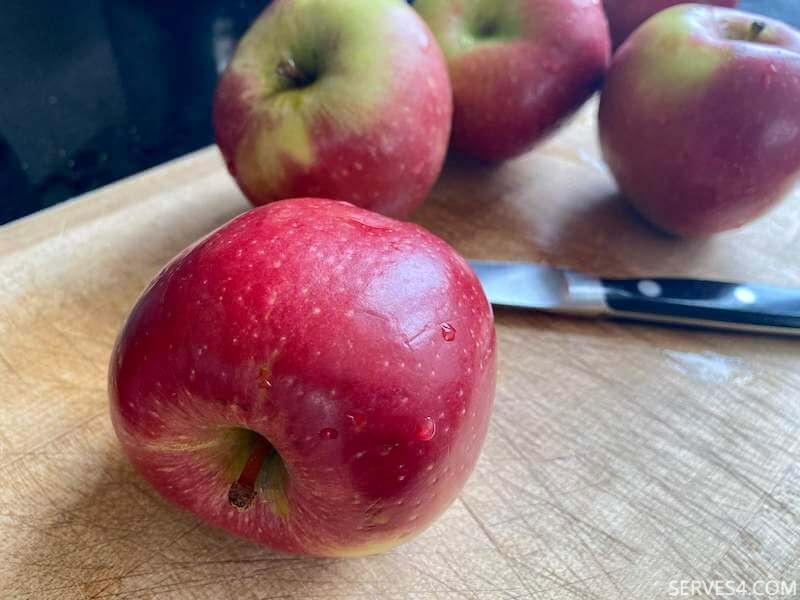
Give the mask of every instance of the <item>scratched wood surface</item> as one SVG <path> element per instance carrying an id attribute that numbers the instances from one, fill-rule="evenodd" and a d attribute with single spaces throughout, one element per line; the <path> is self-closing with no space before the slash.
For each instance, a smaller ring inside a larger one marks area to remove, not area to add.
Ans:
<path id="1" fill-rule="evenodd" d="M 283 556 L 212 529 L 158 498 L 127 464 L 114 437 L 107 412 L 106 365 L 114 337 L 138 293 L 164 263 L 186 245 L 247 207 L 225 171 L 214 147 L 0 229 L 0 598 L 328 599 L 333 598 L 667 598 L 672 580 L 800 579 L 800 350 L 799 341 L 498 311 L 499 379 L 493 420 L 479 466 L 458 500 L 430 530 L 406 545 L 381 556 L 343 560 L 315 560 Z M 414 217 L 470 257 L 545 261 L 608 275 L 686 275 L 748 279 L 800 286 L 800 192 L 754 226 L 710 240 L 679 241 L 661 235 L 642 222 L 615 197 L 614 186 L 598 157 L 591 104 L 560 134 L 526 157 L 493 169 L 451 160 L 429 203 Z"/>

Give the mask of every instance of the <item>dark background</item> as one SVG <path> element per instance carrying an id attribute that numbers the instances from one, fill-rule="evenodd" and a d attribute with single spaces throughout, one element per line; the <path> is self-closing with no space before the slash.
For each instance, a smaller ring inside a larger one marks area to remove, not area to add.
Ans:
<path id="1" fill-rule="evenodd" d="M 212 143 L 210 104 L 216 79 L 231 53 L 238 38 L 269 0 L 1 0 L 0 24 L 0 223 L 4 223 Z M 800 27 L 800 0 L 740 0 L 741 8 L 781 18 Z"/>

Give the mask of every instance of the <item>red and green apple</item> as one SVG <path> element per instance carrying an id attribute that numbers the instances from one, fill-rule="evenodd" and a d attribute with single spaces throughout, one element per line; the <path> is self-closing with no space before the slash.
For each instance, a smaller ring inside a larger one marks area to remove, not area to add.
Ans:
<path id="1" fill-rule="evenodd" d="M 607 15 L 613 47 L 617 48 L 627 39 L 632 32 L 650 17 L 661 11 L 678 4 L 684 3 L 686 0 L 603 0 L 605 10 Z M 736 7 L 737 0 L 694 0 L 694 3 L 730 7 Z"/>
<path id="2" fill-rule="evenodd" d="M 424 22 L 402 0 L 275 0 L 247 31 L 219 82 L 214 101 L 214 123 L 217 141 L 229 169 L 244 193 L 256 206 L 287 197 L 309 196 L 331 197 L 392 216 L 405 216 L 424 200 L 441 170 L 449 138 L 452 108 L 451 90 L 442 53 Z"/>
<path id="3" fill-rule="evenodd" d="M 414 5 L 434 33 L 446 57 L 453 89 L 454 109 L 451 145 L 458 152 L 489 161 L 508 159 L 527 151 L 574 111 L 599 87 L 609 60 L 610 44 L 606 19 L 599 0 L 416 0 Z"/>
<path id="4" fill-rule="evenodd" d="M 600 142 L 606 160 L 624 196 L 649 220 L 666 231 L 681 235 L 704 235 L 735 228 L 755 219 L 784 197 L 800 175 L 800 34 L 781 22 L 731 9 L 682 4 L 658 13 L 639 28 L 615 55 L 601 98 L 599 117 Z"/>
<path id="5" fill-rule="evenodd" d="M 487 429 L 495 385 L 495 337 L 491 308 L 473 271 L 450 246 L 422 228 L 343 203 L 316 199 L 280 201 L 245 213 L 180 254 L 153 281 L 135 305 L 121 333 L 111 359 L 109 380 L 112 420 L 123 449 L 142 475 L 166 498 L 227 531 L 287 552 L 332 556 L 370 554 L 398 544 L 428 526 L 458 494 L 476 463 Z"/>

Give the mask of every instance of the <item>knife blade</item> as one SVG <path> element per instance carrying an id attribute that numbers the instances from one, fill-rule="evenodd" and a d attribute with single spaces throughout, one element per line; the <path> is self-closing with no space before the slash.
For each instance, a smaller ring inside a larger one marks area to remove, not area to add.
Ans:
<path id="1" fill-rule="evenodd" d="M 800 290 L 756 284 L 694 279 L 668 278 L 614 279 L 597 277 L 570 270 L 533 263 L 473 260 L 469 263 L 478 276 L 489 300 L 494 306 L 534 309 L 579 316 L 598 316 L 745 331 L 800 335 Z"/>

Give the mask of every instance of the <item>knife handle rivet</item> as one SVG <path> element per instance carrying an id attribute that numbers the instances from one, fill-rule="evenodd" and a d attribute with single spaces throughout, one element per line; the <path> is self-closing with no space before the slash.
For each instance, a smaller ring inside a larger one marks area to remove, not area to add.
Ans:
<path id="1" fill-rule="evenodd" d="M 756 300 L 756 294 L 752 290 L 748 288 L 743 286 L 738 286 L 734 291 L 734 297 L 740 302 L 744 304 L 753 304 Z"/>
<path id="2" fill-rule="evenodd" d="M 653 298 L 658 297 L 662 294 L 662 289 L 660 284 L 655 281 L 646 279 L 638 281 L 637 287 L 638 291 L 643 295 L 647 297 Z"/>

